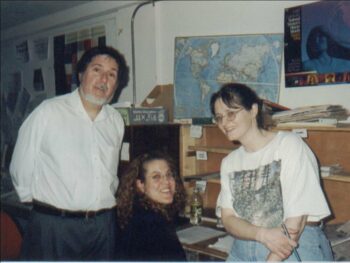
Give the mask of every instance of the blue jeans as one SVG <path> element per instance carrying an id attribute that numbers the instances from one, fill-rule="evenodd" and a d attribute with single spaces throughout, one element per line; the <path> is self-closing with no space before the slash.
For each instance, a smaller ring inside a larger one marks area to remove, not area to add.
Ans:
<path id="1" fill-rule="evenodd" d="M 333 261 L 333 256 L 330 244 L 323 231 L 320 227 L 316 226 L 306 226 L 299 240 L 299 244 L 297 248 L 297 251 L 302 261 Z M 262 244 L 258 242 L 254 241 L 250 241 L 235 239 L 232 248 L 228 257 L 226 261 L 230 262 L 235 261 L 265 261 L 270 251 Z M 297 261 L 297 259 L 293 253 L 283 261 Z"/>

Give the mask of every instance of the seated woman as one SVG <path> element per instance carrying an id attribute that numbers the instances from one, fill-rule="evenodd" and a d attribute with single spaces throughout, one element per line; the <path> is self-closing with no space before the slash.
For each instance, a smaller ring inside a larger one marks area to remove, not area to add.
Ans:
<path id="1" fill-rule="evenodd" d="M 116 260 L 131 261 L 186 261 L 185 253 L 178 239 L 173 221 L 174 217 L 185 207 L 186 195 L 182 180 L 176 171 L 176 166 L 173 160 L 167 155 L 161 152 L 152 152 L 140 156 L 131 162 L 126 172 L 122 175 L 119 188 L 117 194 L 117 211 L 119 227 L 117 239 L 117 250 Z"/>

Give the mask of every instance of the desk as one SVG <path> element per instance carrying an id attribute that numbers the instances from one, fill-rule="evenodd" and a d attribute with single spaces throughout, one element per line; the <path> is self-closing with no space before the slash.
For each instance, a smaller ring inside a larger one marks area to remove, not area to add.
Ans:
<path id="1" fill-rule="evenodd" d="M 228 255 L 224 252 L 211 248 L 207 247 L 211 244 L 213 244 L 219 239 L 217 238 L 213 238 L 208 240 L 207 240 L 193 244 L 182 244 L 187 256 L 189 261 L 225 261 Z"/>
<path id="2" fill-rule="evenodd" d="M 208 246 L 217 242 L 219 238 L 227 235 L 225 230 L 223 229 L 218 229 L 215 224 L 215 223 L 207 221 L 203 221 L 200 226 L 212 228 L 218 230 L 223 231 L 226 233 L 216 237 L 212 238 L 192 244 L 181 243 L 186 253 L 187 259 L 190 261 L 225 261 L 227 257 L 227 253 L 221 251 L 214 248 L 211 248 Z M 190 227 L 193 225 L 188 225 L 183 228 L 186 228 Z"/>

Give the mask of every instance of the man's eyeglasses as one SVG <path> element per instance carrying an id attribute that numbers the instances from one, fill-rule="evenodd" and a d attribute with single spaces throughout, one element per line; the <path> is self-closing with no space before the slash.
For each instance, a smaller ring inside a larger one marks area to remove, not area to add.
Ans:
<path id="1" fill-rule="evenodd" d="M 217 115 L 213 117 L 213 122 L 217 124 L 222 124 L 224 118 L 226 117 L 228 121 L 233 121 L 236 117 L 238 113 L 242 110 L 244 109 L 242 108 L 240 108 L 236 110 L 230 110 L 226 112 L 226 115 Z"/>

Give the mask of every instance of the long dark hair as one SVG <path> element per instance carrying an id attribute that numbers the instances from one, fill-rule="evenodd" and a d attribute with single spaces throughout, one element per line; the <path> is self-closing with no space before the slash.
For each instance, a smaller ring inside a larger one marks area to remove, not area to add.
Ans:
<path id="1" fill-rule="evenodd" d="M 186 201 L 186 194 L 183 182 L 177 171 L 177 168 L 173 159 L 166 153 L 159 151 L 153 151 L 155 152 L 146 153 L 139 156 L 131 162 L 121 178 L 117 193 L 117 212 L 119 224 L 121 228 L 124 228 L 127 224 L 133 213 L 134 202 L 140 201 L 141 203 L 149 208 L 157 211 L 164 215 L 166 219 L 171 220 L 176 214 L 184 209 Z M 144 194 L 139 192 L 136 185 L 136 180 L 140 180 L 144 183 L 146 171 L 144 167 L 146 163 L 153 161 L 154 160 L 162 160 L 166 161 L 175 179 L 175 187 L 176 191 L 174 197 L 173 203 L 168 205 L 159 204 L 147 199 Z"/>
<path id="2" fill-rule="evenodd" d="M 257 125 L 259 129 L 266 129 L 265 118 L 265 114 L 263 110 L 263 102 L 258 96 L 254 90 L 247 86 L 243 84 L 237 83 L 228 83 L 223 85 L 220 89 L 211 96 L 210 104 L 210 108 L 213 115 L 215 115 L 215 102 L 220 98 L 227 107 L 232 108 L 242 107 L 246 110 L 251 110 L 253 105 L 253 104 L 257 104 L 258 108 L 258 112 L 256 117 Z"/>

